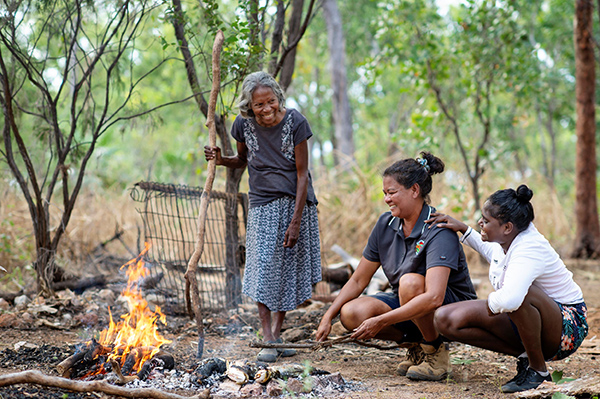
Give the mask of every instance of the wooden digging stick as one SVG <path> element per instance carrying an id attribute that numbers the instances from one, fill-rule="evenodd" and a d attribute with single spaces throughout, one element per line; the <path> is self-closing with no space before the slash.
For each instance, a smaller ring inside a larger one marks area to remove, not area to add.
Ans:
<path id="1" fill-rule="evenodd" d="M 205 231 L 205 225 L 210 196 L 215 175 L 216 167 L 216 160 L 214 159 L 208 161 L 208 174 L 202 194 L 198 219 L 198 224 L 197 237 L 195 249 L 189 261 L 186 273 L 185 272 L 186 286 L 185 292 L 187 308 L 190 315 L 192 314 L 192 305 L 197 325 L 198 333 L 198 341 L 197 358 L 202 358 L 204 343 L 204 334 L 202 314 L 202 303 L 198 287 L 197 278 L 197 271 L 198 263 L 203 252 Z M 213 76 L 212 87 L 209 100 L 208 112 L 206 125 L 209 130 L 209 143 L 211 147 L 216 146 L 216 137 L 215 116 L 216 104 L 220 86 L 220 55 L 225 37 L 220 29 L 216 35 L 212 52 L 212 64 Z"/>

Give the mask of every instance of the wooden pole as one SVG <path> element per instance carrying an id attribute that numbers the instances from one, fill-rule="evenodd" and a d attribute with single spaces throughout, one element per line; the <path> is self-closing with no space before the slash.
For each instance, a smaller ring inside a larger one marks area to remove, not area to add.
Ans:
<path id="1" fill-rule="evenodd" d="M 197 278 L 197 271 L 198 263 L 203 252 L 205 231 L 205 225 L 210 197 L 216 169 L 216 161 L 213 159 L 208 161 L 208 174 L 202 194 L 198 219 L 198 225 L 197 238 L 194 252 L 190 258 L 185 276 L 186 282 L 186 302 L 188 309 L 188 313 L 195 315 L 198 331 L 198 344 L 197 357 L 202 358 L 204 343 L 204 334 L 202 312 L 202 303 L 198 287 Z M 220 55 L 225 37 L 220 29 L 216 34 L 212 52 L 212 66 L 213 76 L 212 87 L 209 100 L 209 105 L 206 125 L 209 130 L 209 143 L 211 147 L 216 146 L 216 137 L 215 116 L 216 104 L 220 86 Z"/>

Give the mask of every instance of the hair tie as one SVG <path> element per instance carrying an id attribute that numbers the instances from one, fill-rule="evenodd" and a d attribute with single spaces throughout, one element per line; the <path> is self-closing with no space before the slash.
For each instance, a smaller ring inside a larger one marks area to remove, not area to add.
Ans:
<path id="1" fill-rule="evenodd" d="M 416 159 L 419 164 L 423 166 L 425 170 L 429 173 L 430 171 L 430 166 L 428 164 L 426 159 L 424 158 L 418 158 Z"/>

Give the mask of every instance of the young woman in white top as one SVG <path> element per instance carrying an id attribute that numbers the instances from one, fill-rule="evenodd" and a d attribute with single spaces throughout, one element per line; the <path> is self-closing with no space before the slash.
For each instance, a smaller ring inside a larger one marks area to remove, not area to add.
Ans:
<path id="1" fill-rule="evenodd" d="M 546 239 L 538 232 L 533 223 L 534 213 L 530 200 L 534 194 L 525 184 L 516 189 L 499 190 L 487 199 L 482 210 L 482 216 L 479 221 L 480 233 L 451 217 L 441 214 L 434 214 L 428 223 L 464 233 L 460 240 L 477 251 L 490 262 L 489 277 L 495 291 L 488 295 L 488 299 L 457 302 L 439 308 L 434 315 L 434 323 L 440 334 L 450 339 L 497 352 L 517 357 L 517 375 L 502 387 L 503 392 L 517 392 L 537 387 L 545 380 L 550 381 L 551 377 L 546 367 L 546 361 L 563 359 L 576 351 L 588 332 L 586 309 L 581 289 L 573 280 L 572 274 Z"/>

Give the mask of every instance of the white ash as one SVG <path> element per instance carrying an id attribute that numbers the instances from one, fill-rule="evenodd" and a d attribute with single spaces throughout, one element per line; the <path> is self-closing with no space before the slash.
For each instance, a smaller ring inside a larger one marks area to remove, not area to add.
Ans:
<path id="1" fill-rule="evenodd" d="M 197 391 L 200 389 L 210 388 L 212 395 L 219 397 L 243 397 L 243 393 L 222 390 L 218 387 L 226 377 L 223 375 L 214 374 L 210 377 L 206 379 L 203 385 L 193 382 L 193 374 L 179 370 L 164 370 L 157 368 L 151 372 L 149 376 L 145 381 L 135 380 L 127 384 L 126 387 L 131 388 L 151 388 L 165 390 L 182 390 Z M 309 382 L 311 388 L 310 392 L 294 392 L 295 397 L 312 398 L 329 398 L 341 393 L 352 392 L 363 390 L 360 382 L 345 381 L 337 372 L 337 377 L 331 378 L 336 375 L 312 376 L 306 377 L 311 379 Z M 282 397 L 290 394 L 285 389 L 286 382 L 281 380 L 284 389 Z"/>
<path id="2" fill-rule="evenodd" d="M 190 373 L 178 370 L 163 370 L 158 368 L 153 370 L 145 381 L 139 380 L 135 380 L 127 384 L 126 387 L 137 388 L 151 388 L 168 390 L 169 389 L 198 390 L 198 385 L 194 384 L 191 380 L 192 375 Z"/>

